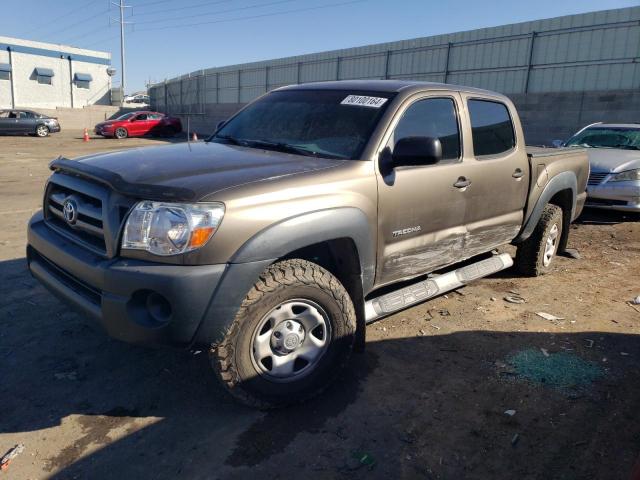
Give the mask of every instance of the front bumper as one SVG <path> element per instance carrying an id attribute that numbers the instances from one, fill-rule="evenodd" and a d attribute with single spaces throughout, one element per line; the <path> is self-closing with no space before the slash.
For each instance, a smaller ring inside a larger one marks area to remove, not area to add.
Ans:
<path id="1" fill-rule="evenodd" d="M 94 131 L 95 134 L 103 136 L 112 136 L 114 135 L 113 130 L 109 130 L 102 128 L 95 128 Z"/>
<path id="2" fill-rule="evenodd" d="M 184 347 L 197 343 L 207 344 L 217 340 L 233 319 L 244 297 L 264 266 L 261 262 L 233 265 L 226 264 L 189 266 L 163 264 L 123 258 L 106 259 L 92 253 L 61 236 L 47 226 L 40 212 L 30 220 L 28 232 L 27 261 L 32 275 L 59 298 L 101 325 L 110 336 L 127 342 Z"/>
<path id="3" fill-rule="evenodd" d="M 598 185 L 589 185 L 587 189 L 588 196 L 586 206 L 589 207 L 632 212 L 640 212 L 640 181 L 605 182 Z"/>
<path id="4" fill-rule="evenodd" d="M 59 133 L 61 130 L 61 128 L 59 124 L 57 123 L 53 124 L 47 124 L 47 128 L 48 127 L 50 132 L 53 133 Z"/>

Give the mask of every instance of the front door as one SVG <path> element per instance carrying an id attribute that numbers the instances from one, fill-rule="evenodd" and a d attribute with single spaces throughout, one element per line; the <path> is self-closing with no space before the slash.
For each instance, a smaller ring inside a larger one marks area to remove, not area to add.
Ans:
<path id="1" fill-rule="evenodd" d="M 460 180 L 465 177 L 466 167 L 463 161 L 460 118 L 461 98 L 456 94 L 421 94 L 408 100 L 400 109 L 392 124 L 392 128 L 383 141 L 385 147 L 380 156 L 391 155 L 394 147 L 401 138 L 411 136 L 438 137 L 443 147 L 443 159 L 437 164 L 398 167 L 390 171 L 384 167 L 385 158 L 381 159 L 378 172 L 378 219 L 378 259 L 376 281 L 378 286 L 425 273 L 454 262 L 461 258 L 465 235 L 466 189 Z"/>
<path id="2" fill-rule="evenodd" d="M 132 129 L 131 133 L 136 136 L 144 135 L 147 133 L 148 121 L 148 114 L 137 114 L 131 123 Z"/>

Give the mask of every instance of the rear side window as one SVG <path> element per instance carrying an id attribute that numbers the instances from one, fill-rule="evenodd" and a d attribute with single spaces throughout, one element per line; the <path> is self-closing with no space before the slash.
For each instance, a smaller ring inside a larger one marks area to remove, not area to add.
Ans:
<path id="1" fill-rule="evenodd" d="M 468 100 L 468 106 L 471 123 L 474 152 L 476 157 L 501 154 L 511 149 L 515 146 L 515 140 L 513 124 L 506 105 L 498 102 L 482 100 Z"/>
<path id="2" fill-rule="evenodd" d="M 400 139 L 413 136 L 432 137 L 439 139 L 442 146 L 443 160 L 454 160 L 460 158 L 460 139 L 456 109 L 452 98 L 430 98 L 415 102 L 405 111 L 394 132 L 393 142 L 394 146 Z"/>

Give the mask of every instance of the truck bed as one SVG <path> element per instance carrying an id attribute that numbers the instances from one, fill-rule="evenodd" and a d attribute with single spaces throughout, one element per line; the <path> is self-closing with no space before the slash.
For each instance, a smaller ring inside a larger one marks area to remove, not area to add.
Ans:
<path id="1" fill-rule="evenodd" d="M 582 148 L 571 147 L 561 148 L 550 147 L 532 146 L 526 146 L 526 153 L 530 158 L 547 157 L 567 156 L 569 154 L 577 154 L 586 153 L 586 149 Z"/>
<path id="2" fill-rule="evenodd" d="M 584 202 L 584 194 L 589 173 L 589 167 L 588 154 L 586 148 L 551 148 L 527 146 L 526 151 L 530 166 L 531 177 L 525 219 L 529 218 L 535 205 L 547 184 L 556 176 L 568 171 L 575 173 L 577 182 L 576 189 L 576 195 L 583 197 L 581 202 Z"/>

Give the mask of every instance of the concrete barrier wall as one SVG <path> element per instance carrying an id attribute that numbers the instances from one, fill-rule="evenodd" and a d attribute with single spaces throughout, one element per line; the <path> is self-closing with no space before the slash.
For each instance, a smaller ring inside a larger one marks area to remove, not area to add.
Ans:
<path id="1" fill-rule="evenodd" d="M 538 94 L 516 94 L 510 95 L 517 107 L 523 123 L 527 143 L 534 144 L 548 145 L 555 139 L 566 139 L 578 130 L 588 124 L 600 122 L 640 123 L 640 90 L 619 90 L 615 91 L 550 93 Z"/>
<path id="2" fill-rule="evenodd" d="M 58 118 L 62 129 L 67 130 L 71 130 L 87 128 L 91 131 L 96 124 L 103 121 L 135 109 L 122 109 L 118 107 L 108 106 L 91 106 L 79 109 L 77 108 L 37 109 L 36 111 L 49 116 Z"/>
<path id="3" fill-rule="evenodd" d="M 527 143 L 533 145 L 550 145 L 554 139 L 566 139 L 585 125 L 601 121 L 610 122 L 640 123 L 640 90 L 620 90 L 615 91 L 513 94 L 509 96 L 517 106 L 524 128 Z M 200 136 L 212 133 L 217 123 L 230 117 L 245 104 L 241 103 L 227 103 L 223 104 L 207 104 L 204 113 L 194 114 L 177 114 L 181 119 L 184 129 L 190 124 L 190 130 L 197 132 Z"/>

